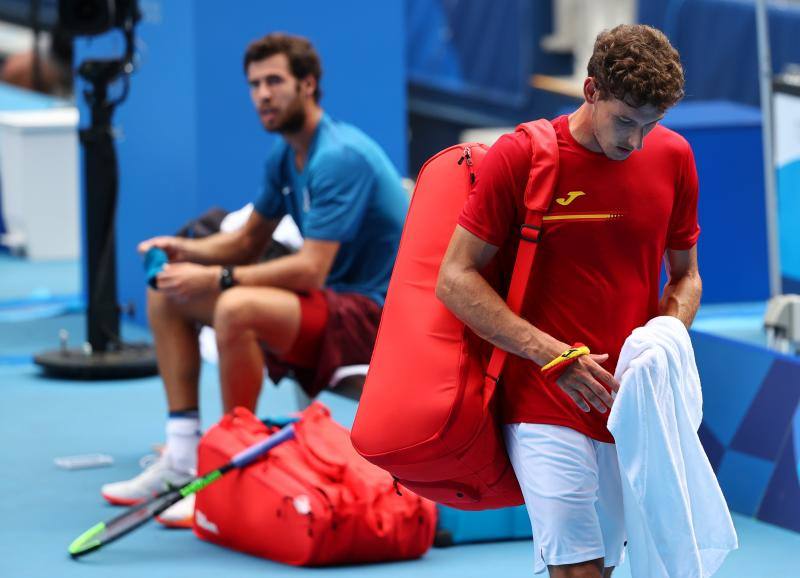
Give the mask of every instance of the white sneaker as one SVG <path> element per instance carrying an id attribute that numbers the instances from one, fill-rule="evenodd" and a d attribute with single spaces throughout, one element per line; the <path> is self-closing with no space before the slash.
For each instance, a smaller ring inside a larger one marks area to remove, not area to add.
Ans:
<path id="1" fill-rule="evenodd" d="M 193 523 L 195 500 L 195 494 L 191 494 L 170 507 L 155 518 L 158 522 L 170 528 L 191 528 Z"/>
<path id="2" fill-rule="evenodd" d="M 132 479 L 103 485 L 101 489 L 102 496 L 111 504 L 129 506 L 138 504 L 167 489 L 182 486 L 192 480 L 194 476 L 191 472 L 178 471 L 171 467 L 167 456 L 162 455 L 150 465 L 140 474 Z"/>

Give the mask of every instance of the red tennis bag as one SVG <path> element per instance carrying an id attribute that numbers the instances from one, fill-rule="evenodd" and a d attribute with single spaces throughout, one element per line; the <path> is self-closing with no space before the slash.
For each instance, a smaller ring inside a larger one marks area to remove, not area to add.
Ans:
<path id="1" fill-rule="evenodd" d="M 494 407 L 495 391 L 507 354 L 477 337 L 436 298 L 435 289 L 440 265 L 486 150 L 486 145 L 471 143 L 449 147 L 428 160 L 419 173 L 389 287 L 376 342 L 351 436 L 355 448 L 363 457 L 391 473 L 402 484 L 418 494 L 448 506 L 468 511 L 523 504 L 521 492 L 508 458 Z M 508 292 L 508 307 L 519 314 L 533 261 L 544 214 L 551 200 L 558 172 L 558 151 L 554 129 L 548 120 L 541 120 L 517 126 L 531 135 L 533 162 L 524 197 L 527 211 Z"/>
<path id="2" fill-rule="evenodd" d="M 397 486 L 390 475 L 361 458 L 351 446 L 348 430 L 334 421 L 325 406 L 316 402 L 300 414 L 300 421 L 295 424 L 296 438 L 273 449 L 261 460 L 241 470 L 235 470 L 197 494 L 193 532 L 201 538 L 217 544 L 287 564 L 313 566 L 409 559 L 421 557 L 432 545 L 436 523 L 436 511 L 433 503 Z M 274 432 L 244 408 L 236 408 L 203 436 L 198 449 L 199 471 L 204 474 L 226 463 L 233 455 Z"/>

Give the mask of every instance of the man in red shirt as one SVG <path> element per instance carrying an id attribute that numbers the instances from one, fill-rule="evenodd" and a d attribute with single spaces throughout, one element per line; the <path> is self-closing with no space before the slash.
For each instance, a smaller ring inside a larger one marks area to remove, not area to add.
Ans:
<path id="1" fill-rule="evenodd" d="M 510 352 L 500 390 L 508 450 L 530 511 L 536 548 L 536 574 L 549 568 L 551 577 L 607 577 L 622 560 L 625 541 L 621 488 L 614 441 L 605 424 L 618 386 L 613 373 L 624 340 L 636 328 L 658 315 L 673 315 L 689 327 L 699 305 L 701 286 L 696 257 L 698 180 L 691 148 L 683 138 L 658 124 L 667 110 L 683 97 L 684 77 L 679 55 L 660 31 L 641 25 L 622 25 L 598 35 L 584 84 L 584 103 L 573 113 L 553 120 L 559 151 L 559 178 L 550 208 L 544 219 L 542 236 L 521 316 L 514 315 L 480 272 L 496 256 L 509 277 L 525 213 L 523 195 L 531 164 L 531 141 L 524 131 L 504 135 L 487 153 L 442 264 L 436 294 L 463 321 L 481 337 Z M 540 369 L 578 341 L 595 353 L 579 356 L 556 380 L 544 378 Z M 660 268 L 665 256 L 670 280 L 659 297 Z"/>

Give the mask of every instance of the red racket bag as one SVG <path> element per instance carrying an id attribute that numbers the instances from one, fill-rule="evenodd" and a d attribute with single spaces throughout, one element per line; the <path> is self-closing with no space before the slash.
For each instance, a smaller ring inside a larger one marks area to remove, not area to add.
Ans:
<path id="1" fill-rule="evenodd" d="M 509 461 L 494 410 L 495 389 L 507 354 L 478 338 L 434 296 L 439 267 L 486 151 L 486 145 L 471 143 L 449 147 L 428 160 L 420 171 L 405 225 L 367 377 L 351 436 L 355 449 L 366 459 L 390 472 L 398 481 L 418 494 L 448 506 L 466 510 L 491 509 L 524 503 Z M 558 150 L 554 129 L 549 121 L 541 120 L 517 126 L 531 135 L 533 161 L 525 193 L 526 214 L 507 299 L 512 311 L 519 313 L 536 249 L 544 212 L 549 206 L 556 183 L 558 167 Z"/>
<path id="2" fill-rule="evenodd" d="M 241 470 L 235 470 L 197 494 L 193 529 L 200 538 L 220 545 L 291 565 L 319 566 L 337 564 L 373 562 L 419 558 L 432 546 L 436 523 L 436 511 L 433 503 L 397 486 L 390 475 L 360 457 L 351 446 L 348 430 L 334 421 L 325 406 L 317 402 L 302 412 L 295 426 L 297 437 L 273 449 L 261 460 Z M 198 449 L 199 473 L 206 473 L 224 464 L 236 453 L 274 432 L 244 408 L 236 408 L 203 436 Z"/>

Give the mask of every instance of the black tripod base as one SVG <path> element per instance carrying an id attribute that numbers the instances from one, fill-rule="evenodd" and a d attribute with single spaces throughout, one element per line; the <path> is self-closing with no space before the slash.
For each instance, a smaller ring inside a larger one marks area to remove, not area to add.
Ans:
<path id="1" fill-rule="evenodd" d="M 44 352 L 34 357 L 34 362 L 41 367 L 47 376 L 64 379 L 87 380 L 109 380 L 148 377 L 158 373 L 155 352 L 152 345 L 144 343 L 135 343 L 131 344 L 123 344 L 121 349 L 104 352 L 87 353 L 82 349 L 61 349 Z"/>

